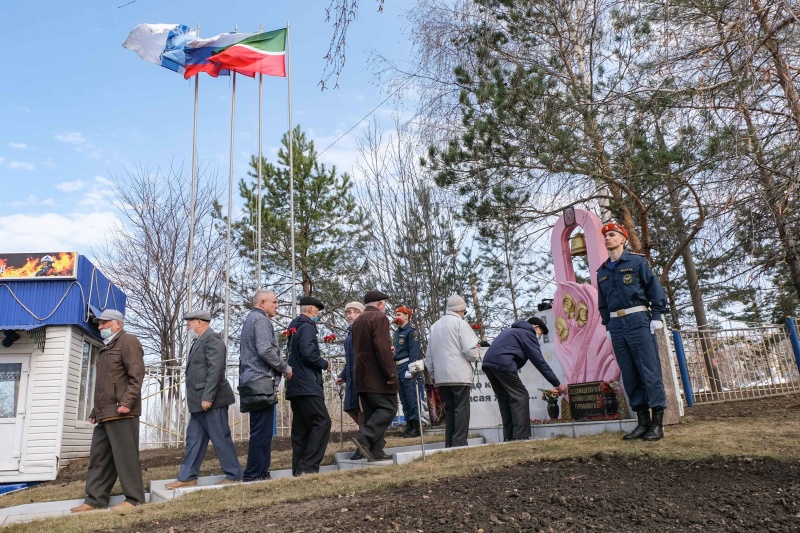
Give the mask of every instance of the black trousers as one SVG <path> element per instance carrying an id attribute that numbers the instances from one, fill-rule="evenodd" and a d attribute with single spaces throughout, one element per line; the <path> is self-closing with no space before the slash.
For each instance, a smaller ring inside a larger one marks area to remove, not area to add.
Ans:
<path id="1" fill-rule="evenodd" d="M 293 415 L 291 432 L 292 448 L 292 472 L 294 476 L 309 473 L 318 473 L 320 464 L 324 456 L 329 440 L 331 425 L 331 421 L 322 396 L 298 396 L 290 398 L 291 407 Z"/>
<path id="2" fill-rule="evenodd" d="M 469 397 L 470 393 L 470 385 L 439 385 L 438 388 L 445 405 L 445 448 L 467 446 L 467 439 L 469 427 L 470 413 Z"/>
<path id="3" fill-rule="evenodd" d="M 141 465 L 139 457 L 139 418 L 135 417 L 109 421 L 97 424 L 93 430 L 86 484 L 86 496 L 85 503 L 97 507 L 104 508 L 108 506 L 111 491 L 118 477 L 127 502 L 136 505 L 145 504 L 145 499 Z"/>
<path id="4" fill-rule="evenodd" d="M 364 421 L 358 432 L 359 436 L 365 440 L 370 451 L 373 455 L 382 456 L 385 444 L 385 432 L 396 416 L 398 403 L 397 394 L 383 394 L 359 392 L 359 398 L 363 409 Z"/>
<path id="5" fill-rule="evenodd" d="M 483 367 L 483 371 L 491 384 L 499 405 L 503 428 L 504 441 L 530 439 L 532 436 L 530 418 L 529 393 L 520 378 L 518 373 L 505 372 Z"/>

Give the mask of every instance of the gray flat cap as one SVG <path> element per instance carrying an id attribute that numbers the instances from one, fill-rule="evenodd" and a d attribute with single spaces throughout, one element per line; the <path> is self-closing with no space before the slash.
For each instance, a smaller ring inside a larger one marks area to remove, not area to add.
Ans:
<path id="1" fill-rule="evenodd" d="M 96 323 L 107 320 L 114 320 L 123 321 L 124 317 L 123 313 L 117 310 L 108 308 L 102 311 L 100 315 L 95 318 L 94 321 Z"/>
<path id="2" fill-rule="evenodd" d="M 200 310 L 196 310 L 188 313 L 183 316 L 185 321 L 196 319 L 207 322 L 210 322 L 212 319 L 211 313 L 207 310 L 202 309 Z"/>

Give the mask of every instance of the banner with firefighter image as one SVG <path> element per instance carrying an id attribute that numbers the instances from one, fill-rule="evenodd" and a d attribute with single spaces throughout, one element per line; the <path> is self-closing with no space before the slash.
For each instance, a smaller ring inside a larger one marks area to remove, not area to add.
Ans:
<path id="1" fill-rule="evenodd" d="M 0 253 L 0 280 L 5 281 L 10 280 L 33 279 L 53 279 L 76 278 L 77 258 L 78 254 L 74 252 L 45 252 L 43 253 Z"/>

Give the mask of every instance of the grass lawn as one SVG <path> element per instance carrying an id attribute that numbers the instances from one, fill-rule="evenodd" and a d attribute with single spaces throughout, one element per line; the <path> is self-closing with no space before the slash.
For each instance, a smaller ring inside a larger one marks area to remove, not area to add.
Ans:
<path id="1" fill-rule="evenodd" d="M 479 473 L 535 461 L 586 458 L 602 454 L 626 457 L 697 461 L 722 457 L 766 457 L 786 461 L 800 461 L 800 397 L 795 395 L 779 409 L 750 410 L 742 416 L 686 416 L 680 425 L 667 427 L 665 440 L 652 443 L 640 441 L 622 442 L 618 433 L 570 439 L 563 438 L 518 442 L 500 446 L 487 446 L 433 455 L 423 462 L 377 469 L 347 471 L 275 481 L 256 485 L 236 485 L 220 490 L 193 493 L 171 502 L 142 506 L 131 511 L 94 513 L 9 526 L 7 532 L 83 532 L 131 526 L 139 522 L 216 515 L 227 511 L 268 507 L 274 504 L 363 493 L 409 483 L 439 482 L 448 478 L 466 477 Z M 6 506 L 29 502 L 83 497 L 83 483 L 75 481 L 61 486 L 57 482 L 3 498 L 1 503 Z M 178 470 L 176 466 L 152 469 L 146 473 L 148 479 L 172 478 Z M 274 469 L 287 468 L 290 463 L 290 451 L 274 453 Z M 340 449 L 337 444 L 329 447 L 326 462 L 332 462 L 332 454 Z M 214 462 L 204 465 L 206 473 L 213 473 L 218 466 Z M 409 444 L 407 440 L 395 439 L 386 446 Z"/>

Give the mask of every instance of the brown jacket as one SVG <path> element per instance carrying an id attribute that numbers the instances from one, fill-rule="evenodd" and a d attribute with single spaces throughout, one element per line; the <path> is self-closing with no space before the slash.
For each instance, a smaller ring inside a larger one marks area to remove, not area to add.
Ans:
<path id="1" fill-rule="evenodd" d="M 141 415 L 141 390 L 145 371 L 143 359 L 143 350 L 141 344 L 135 336 L 121 330 L 110 343 L 101 348 L 96 362 L 96 380 L 94 398 L 94 404 L 90 417 L 95 419 L 99 422 L 109 419 L 120 418 L 137 417 Z M 118 406 L 124 406 L 129 408 L 130 412 L 126 414 L 117 413 Z"/>
<path id="2" fill-rule="evenodd" d="M 397 368 L 393 360 L 389 322 L 385 314 L 373 306 L 367 306 L 364 312 L 354 321 L 352 329 L 352 340 L 355 357 L 355 384 L 358 392 L 385 394 L 396 394 L 398 390 Z"/>

